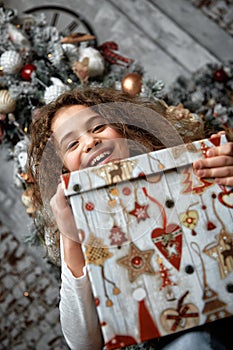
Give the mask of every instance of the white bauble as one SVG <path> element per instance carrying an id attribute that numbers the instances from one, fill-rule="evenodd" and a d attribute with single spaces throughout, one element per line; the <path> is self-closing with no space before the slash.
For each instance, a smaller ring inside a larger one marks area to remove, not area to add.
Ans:
<path id="1" fill-rule="evenodd" d="M 12 50 L 8 50 L 3 53 L 0 58 L 0 66 L 2 67 L 3 71 L 3 73 L 11 74 L 15 74 L 16 73 L 21 69 L 23 65 L 23 61 L 20 55 L 17 51 Z"/>
<path id="2" fill-rule="evenodd" d="M 8 90 L 0 90 L 0 113 L 1 113 L 5 114 L 10 113 L 14 111 L 16 106 L 16 100 L 13 99 L 10 94 Z"/>
<path id="3" fill-rule="evenodd" d="M 82 46 L 79 51 L 79 59 L 80 63 L 85 57 L 89 58 L 89 62 L 88 67 L 89 77 L 101 76 L 104 72 L 104 60 L 102 56 L 99 51 L 91 47 L 82 48 Z"/>
<path id="4" fill-rule="evenodd" d="M 44 98 L 45 103 L 47 104 L 53 101 L 60 95 L 66 91 L 70 90 L 69 89 L 69 87 L 63 83 L 62 82 L 60 79 L 52 77 L 51 80 L 53 83 L 53 84 L 45 89 Z"/>

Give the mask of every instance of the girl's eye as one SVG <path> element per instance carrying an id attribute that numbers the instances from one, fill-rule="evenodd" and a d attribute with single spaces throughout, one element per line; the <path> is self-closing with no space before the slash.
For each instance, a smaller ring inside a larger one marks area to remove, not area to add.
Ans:
<path id="1" fill-rule="evenodd" d="M 93 133 L 97 133 L 102 131 L 106 128 L 106 124 L 100 124 L 96 126 L 95 126 L 92 131 Z"/>
<path id="2" fill-rule="evenodd" d="M 67 150 L 71 150 L 73 148 L 78 146 L 79 145 L 79 141 L 77 140 L 70 142 L 67 147 Z"/>

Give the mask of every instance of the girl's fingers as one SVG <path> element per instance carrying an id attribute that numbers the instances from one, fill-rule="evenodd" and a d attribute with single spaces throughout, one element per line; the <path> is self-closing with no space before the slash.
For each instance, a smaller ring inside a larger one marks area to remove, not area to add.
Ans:
<path id="1" fill-rule="evenodd" d="M 208 168 L 197 170 L 195 172 L 196 175 L 201 178 L 224 178 L 233 177 L 233 166 L 224 166 L 226 167 L 214 168 Z"/>
<path id="2" fill-rule="evenodd" d="M 202 178 L 214 178 L 216 183 L 220 184 L 218 185 L 232 186 L 233 188 L 233 165 L 225 166 L 220 165 L 219 167 L 211 168 L 213 167 L 207 168 L 201 168 L 197 170 L 194 169 L 195 174 L 199 177 Z M 221 164 L 221 162 L 218 163 Z"/>
<path id="3" fill-rule="evenodd" d="M 221 185 L 233 187 L 233 176 L 229 177 L 225 177 L 219 178 L 215 178 L 215 182 L 219 185 Z"/>
<path id="4" fill-rule="evenodd" d="M 233 159 L 233 142 L 229 142 L 225 144 L 217 147 L 212 148 L 207 151 L 207 157 L 223 156 L 224 155 L 231 156 Z"/>
<path id="5" fill-rule="evenodd" d="M 227 144 L 209 149 L 207 153 L 207 158 L 195 161 L 193 165 L 194 170 L 197 176 L 202 177 L 206 177 L 221 178 L 225 177 L 229 178 L 233 177 L 233 142 L 228 142 Z"/>
<path id="6" fill-rule="evenodd" d="M 196 175 L 201 178 L 215 178 L 215 180 L 219 185 L 233 186 L 233 142 L 228 142 L 227 144 L 209 149 L 207 152 L 207 158 L 195 161 L 193 164 L 193 168 Z"/>
<path id="7" fill-rule="evenodd" d="M 233 157 L 229 156 L 217 156 L 219 157 L 208 158 L 200 160 L 198 160 L 193 163 L 193 167 L 195 171 L 208 170 L 213 170 L 216 168 L 221 171 L 222 168 L 229 167 L 233 167 Z M 232 171 L 233 173 L 233 168 Z"/>

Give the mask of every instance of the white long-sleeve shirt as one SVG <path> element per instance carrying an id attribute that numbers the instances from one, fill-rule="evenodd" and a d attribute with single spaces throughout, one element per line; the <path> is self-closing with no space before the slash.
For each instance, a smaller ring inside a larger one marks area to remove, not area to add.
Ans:
<path id="1" fill-rule="evenodd" d="M 59 307 L 60 309 L 60 318 L 62 331 L 66 341 L 71 350 L 101 350 L 103 347 L 103 343 L 100 326 L 96 310 L 94 299 L 92 294 L 91 287 L 86 268 L 84 268 L 84 276 L 77 278 L 75 278 L 67 266 L 64 261 L 62 238 L 61 239 L 61 280 L 62 278 L 60 294 L 61 297 Z"/>

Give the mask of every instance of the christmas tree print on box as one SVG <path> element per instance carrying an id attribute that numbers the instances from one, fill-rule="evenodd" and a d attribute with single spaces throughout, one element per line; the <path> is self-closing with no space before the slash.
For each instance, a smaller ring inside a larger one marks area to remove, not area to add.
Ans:
<path id="1" fill-rule="evenodd" d="M 230 316 L 233 312 L 232 292 L 233 288 L 233 234 L 232 229 L 233 207 L 233 192 L 230 188 L 217 185 L 213 179 L 198 179 L 193 172 L 192 165 L 194 160 L 205 157 L 207 149 L 226 142 L 225 136 L 214 139 L 214 145 L 210 139 L 206 139 L 194 142 L 190 145 L 179 146 L 145 154 L 108 164 L 69 173 L 62 176 L 65 194 L 69 197 L 83 249 L 106 347 L 108 349 L 116 349 L 180 331 Z"/>

